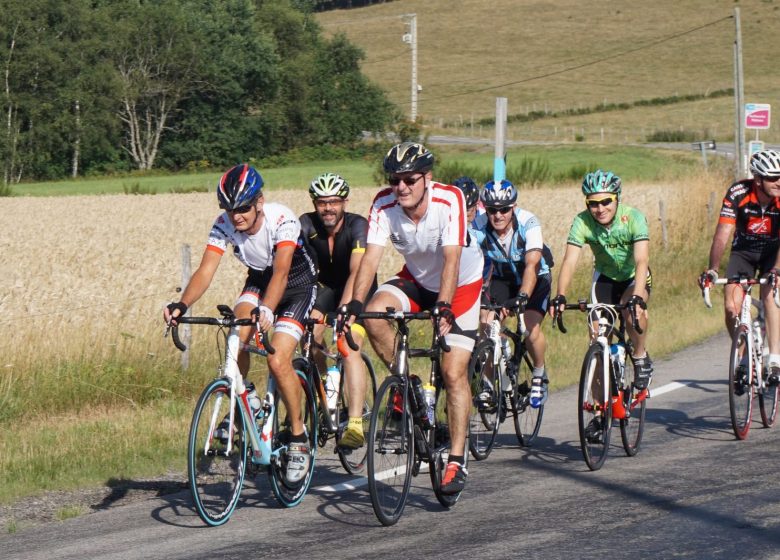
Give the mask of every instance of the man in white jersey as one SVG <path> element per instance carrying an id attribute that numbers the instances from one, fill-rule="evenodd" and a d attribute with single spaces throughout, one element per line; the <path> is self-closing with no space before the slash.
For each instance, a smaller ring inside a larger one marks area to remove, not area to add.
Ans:
<path id="1" fill-rule="evenodd" d="M 249 270 L 243 290 L 235 305 L 234 312 L 237 318 L 253 318 L 264 333 L 274 327 L 271 343 L 276 353 L 267 355 L 268 369 L 275 379 L 290 416 L 290 440 L 286 457 L 286 477 L 290 483 L 299 483 L 308 473 L 311 465 L 312 451 L 301 416 L 301 387 L 292 366 L 292 358 L 303 331 L 302 322 L 310 311 L 316 298 L 316 265 L 302 241 L 300 221 L 292 210 L 278 203 L 265 202 L 262 192 L 263 180 L 259 173 L 247 164 L 240 164 L 227 171 L 218 182 L 217 192 L 219 204 L 224 211 L 214 222 L 200 265 L 193 275 L 179 302 L 169 304 L 164 311 L 164 320 L 170 325 L 201 297 L 209 287 L 228 245 L 232 245 L 234 254 Z M 249 354 L 245 351 L 239 351 L 237 363 L 242 375 L 246 377 L 249 365 Z M 247 344 L 255 333 L 255 327 L 241 327 L 240 339 Z"/>
<path id="2" fill-rule="evenodd" d="M 479 321 L 479 301 L 482 284 L 483 257 L 475 242 L 469 242 L 466 220 L 466 202 L 461 189 L 433 181 L 431 171 L 434 161 L 433 154 L 419 143 L 405 142 L 392 147 L 383 163 L 390 187 L 377 193 L 370 211 L 366 251 L 361 262 L 353 288 L 353 299 L 347 306 L 348 324 L 360 313 L 388 240 L 404 258 L 405 264 L 401 271 L 379 287 L 366 306 L 366 311 L 383 311 L 388 307 L 411 312 L 435 308 L 439 309 L 441 332 L 452 351 L 443 354 L 442 365 L 444 383 L 447 391 L 447 411 L 451 445 L 448 463 L 442 480 L 441 491 L 446 494 L 457 494 L 464 488 L 468 472 L 465 466 L 466 441 L 471 397 L 467 376 L 467 366 L 476 338 Z M 393 357 L 394 329 L 384 320 L 367 320 L 365 325 L 374 350 L 388 365 Z"/>

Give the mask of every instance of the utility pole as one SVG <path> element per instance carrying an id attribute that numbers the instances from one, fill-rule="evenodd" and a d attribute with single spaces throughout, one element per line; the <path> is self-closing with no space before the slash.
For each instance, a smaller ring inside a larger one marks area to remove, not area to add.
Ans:
<path id="1" fill-rule="evenodd" d="M 418 79 L 417 78 L 417 36 L 416 13 L 412 13 L 401 16 L 406 20 L 408 27 L 408 31 L 403 35 L 402 40 L 405 43 L 410 44 L 412 57 L 411 66 L 411 105 L 410 120 L 415 123 L 417 115 Z"/>
<path id="2" fill-rule="evenodd" d="M 745 112 L 743 77 L 741 28 L 740 17 L 740 7 L 734 7 L 735 29 L 734 60 L 735 101 L 736 109 L 735 144 L 735 157 L 736 163 L 735 167 L 736 179 L 740 180 L 746 177 L 747 173 L 746 168 L 745 141 Z"/>
<path id="3" fill-rule="evenodd" d="M 506 178 L 506 150 L 505 145 L 507 118 L 507 97 L 496 97 L 496 116 L 495 121 L 496 127 L 495 131 L 496 137 L 495 141 L 494 174 L 494 181 L 499 182 Z"/>

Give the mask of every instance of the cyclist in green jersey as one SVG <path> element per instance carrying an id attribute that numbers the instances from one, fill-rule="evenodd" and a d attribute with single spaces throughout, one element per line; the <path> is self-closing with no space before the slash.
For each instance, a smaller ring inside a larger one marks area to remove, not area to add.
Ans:
<path id="1" fill-rule="evenodd" d="M 570 285 L 583 244 L 589 245 L 594 255 L 595 262 L 591 294 L 592 301 L 612 304 L 633 302 L 636 307 L 641 335 L 634 329 L 625 311 L 625 321 L 633 349 L 632 356 L 636 374 L 635 385 L 640 391 L 648 386 L 653 369 L 651 360 L 646 350 L 647 320 L 646 305 L 651 289 L 651 275 L 649 267 L 649 240 L 647 219 L 638 209 L 621 204 L 621 180 L 617 175 L 600 169 L 585 176 L 582 185 L 587 209 L 576 216 L 570 230 L 565 251 L 558 278 L 557 293 L 550 307 L 551 314 L 566 303 L 565 294 Z"/>

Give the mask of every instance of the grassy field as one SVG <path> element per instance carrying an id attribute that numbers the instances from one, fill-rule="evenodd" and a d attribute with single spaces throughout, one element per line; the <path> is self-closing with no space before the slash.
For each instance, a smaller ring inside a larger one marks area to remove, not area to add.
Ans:
<path id="1" fill-rule="evenodd" d="M 8 287 L 0 297 L 0 315 L 5 335 L 0 342 L 0 504 L 45 490 L 59 490 L 174 471 L 183 473 L 186 433 L 190 411 L 201 386 L 214 375 L 217 358 L 212 333 L 204 329 L 194 331 L 192 368 L 184 374 L 178 368 L 179 355 L 163 336 L 162 307 L 176 297 L 180 281 L 180 251 L 183 243 L 192 247 L 192 261 L 197 265 L 215 210 L 212 192 L 147 196 L 112 195 L 57 197 L 14 197 L 1 200 L 0 213 L 15 226 L 0 233 L 4 257 L 0 264 L 0 273 Z M 723 175 L 700 175 L 660 182 L 626 181 L 624 201 L 647 212 L 652 232 L 652 264 L 656 285 L 651 304 L 650 350 L 657 358 L 721 329 L 721 312 L 704 310 L 693 280 L 705 263 L 713 219 L 707 219 L 706 204 L 715 191 L 719 197 L 727 181 Z M 572 183 L 521 191 L 522 204 L 541 216 L 547 242 L 560 258 L 572 216 L 582 208 L 578 184 Z M 548 363 L 554 389 L 575 382 L 586 340 L 582 318 L 574 313 L 566 319 L 571 331 L 565 336 L 546 328 L 549 342 Z M 209 312 L 219 303 L 232 303 L 246 273 L 234 258 L 226 258 L 196 312 Z M 311 204 L 298 190 L 273 190 L 267 195 L 303 213 Z M 586 294 L 591 262 L 586 251 L 572 297 Z M 367 208 L 376 188 L 356 188 L 351 198 L 352 209 Z M 666 204 L 670 237 L 665 249 L 660 239 L 660 202 Z M 399 268 L 399 257 L 390 251 L 379 274 L 384 279 Z M 266 376 L 265 365 L 257 361 L 249 377 L 256 381 Z M 36 232 L 35 244 L 28 241 L 31 230 Z M 47 227 L 40 227 L 41 216 L 47 216 Z"/>
<path id="2" fill-rule="evenodd" d="M 343 33 L 364 50 L 363 72 L 387 91 L 390 98 L 408 115 L 410 108 L 411 49 L 400 40 L 406 29 L 403 14 L 416 13 L 418 36 L 418 115 L 427 126 L 463 128 L 482 118 L 495 116 L 495 97 L 507 97 L 509 115 L 538 111 L 557 112 L 607 104 L 697 94 L 733 88 L 734 7 L 741 7 L 745 102 L 774 102 L 780 90 L 780 75 L 773 71 L 775 54 L 766 44 L 766 30 L 780 25 L 780 5 L 772 0 L 658 0 L 654 2 L 605 2 L 597 0 L 559 0 L 543 3 L 530 0 L 495 0 L 488 5 L 479 0 L 398 0 L 365 8 L 320 13 L 317 17 L 327 34 Z M 526 125 L 510 125 L 510 138 L 572 140 L 576 129 L 583 131 L 585 141 L 601 141 L 600 129 L 605 128 L 606 142 L 643 141 L 648 130 L 706 130 L 719 139 L 733 141 L 734 99 L 727 97 L 668 106 L 648 107 L 581 117 L 549 118 Z M 764 140 L 777 142 L 780 138 L 776 129 L 761 133 Z"/>

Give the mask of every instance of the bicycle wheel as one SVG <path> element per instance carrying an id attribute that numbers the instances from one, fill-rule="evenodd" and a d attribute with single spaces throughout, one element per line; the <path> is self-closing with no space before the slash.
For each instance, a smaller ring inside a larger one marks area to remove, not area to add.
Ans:
<path id="1" fill-rule="evenodd" d="M 608 403 L 603 403 L 603 391 L 602 386 L 604 382 L 603 367 L 603 350 L 598 344 L 592 344 L 586 353 L 582 368 L 579 387 L 578 412 L 578 422 L 581 447 L 585 462 L 591 470 L 598 470 L 603 464 L 606 458 L 609 446 L 612 420 L 611 408 Z"/>
<path id="2" fill-rule="evenodd" d="M 441 505 L 446 508 L 454 507 L 462 493 L 452 494 L 445 494 L 441 492 L 441 481 L 446 469 L 451 444 L 446 408 L 446 389 L 436 389 L 435 426 L 427 432 L 427 443 L 429 454 L 429 472 L 435 496 Z M 468 466 L 469 453 L 465 452 L 464 457 L 465 466 Z M 470 434 L 466 434 L 465 444 L 470 445 Z M 500 376 L 496 376 L 499 380 L 499 390 L 500 388 Z"/>
<path id="3" fill-rule="evenodd" d="M 741 327 L 732 342 L 729 367 L 729 399 L 730 413 L 733 430 L 737 438 L 741 440 L 746 438 L 749 432 L 752 414 L 753 392 L 752 373 L 741 363 L 743 355 L 746 359 L 751 350 L 747 334 Z"/>
<path id="4" fill-rule="evenodd" d="M 646 402 L 642 391 L 638 391 L 634 388 L 635 372 L 632 360 L 626 358 L 622 390 L 623 405 L 627 413 L 627 417 L 620 420 L 620 429 L 623 446 L 627 456 L 634 456 L 639 452 L 644 429 L 646 413 Z"/>
<path id="5" fill-rule="evenodd" d="M 368 486 L 373 509 L 380 522 L 386 526 L 395 524 L 402 514 L 407 500 L 411 482 L 414 453 L 411 411 L 409 407 L 404 381 L 396 375 L 391 375 L 382 383 L 377 392 L 371 416 L 367 445 L 369 451 L 367 459 Z"/>
<path id="6" fill-rule="evenodd" d="M 759 392 L 759 406 L 763 425 L 767 428 L 773 427 L 777 417 L 778 403 L 778 395 L 780 392 L 780 388 L 776 385 L 771 387 L 767 386 L 766 381 L 763 390 Z"/>
<path id="7" fill-rule="evenodd" d="M 338 446 L 341 435 L 346 428 L 348 422 L 349 396 L 345 390 L 345 378 L 342 360 L 340 364 L 341 375 L 338 420 L 339 424 L 338 429 L 336 449 L 341 463 L 345 470 L 351 474 L 356 474 L 364 470 L 367 454 L 367 447 L 352 450 Z M 370 425 L 370 419 L 376 393 L 376 376 L 371 361 L 365 353 L 360 353 L 365 367 L 367 379 L 366 394 L 361 396 L 363 400 L 362 414 L 364 435 L 368 432 Z"/>
<path id="8" fill-rule="evenodd" d="M 469 417 L 469 449 L 473 457 L 477 460 L 484 460 L 489 456 L 494 444 L 502 416 L 502 412 L 504 405 L 501 383 L 501 376 L 493 367 L 493 356 L 494 346 L 490 340 L 482 340 L 475 348 L 469 361 L 468 372 L 472 399 Z"/>
<path id="9" fill-rule="evenodd" d="M 527 355 L 523 353 L 523 358 L 518 365 L 513 363 L 509 367 L 517 367 L 517 381 L 512 395 L 514 411 L 514 423 L 516 435 L 521 446 L 530 447 L 540 431 L 544 410 L 544 404 L 537 408 L 530 407 L 530 399 L 532 372 L 532 366 Z"/>
<path id="10" fill-rule="evenodd" d="M 234 416 L 234 429 L 232 435 L 227 434 L 228 427 L 224 423 L 224 419 L 229 417 L 231 403 L 230 394 L 230 381 L 225 378 L 218 378 L 208 384 L 197 401 L 191 424 L 188 441 L 188 480 L 197 513 L 205 523 L 211 526 L 221 525 L 228 521 L 237 504 L 243 484 L 246 468 L 247 448 L 246 431 L 240 405 L 236 405 Z"/>
<path id="11" fill-rule="evenodd" d="M 310 452 L 310 462 L 308 471 L 301 480 L 294 482 L 288 481 L 286 471 L 288 462 L 286 452 L 291 434 L 291 423 L 289 414 L 278 387 L 274 391 L 273 397 L 275 405 L 272 417 L 273 424 L 272 459 L 268 472 L 273 492 L 278 501 L 285 507 L 291 507 L 297 505 L 304 497 L 310 485 L 314 473 L 317 443 L 317 427 L 316 405 L 307 376 L 299 370 L 294 370 L 299 380 L 301 388 L 298 398 L 300 411 L 308 441 Z"/>

